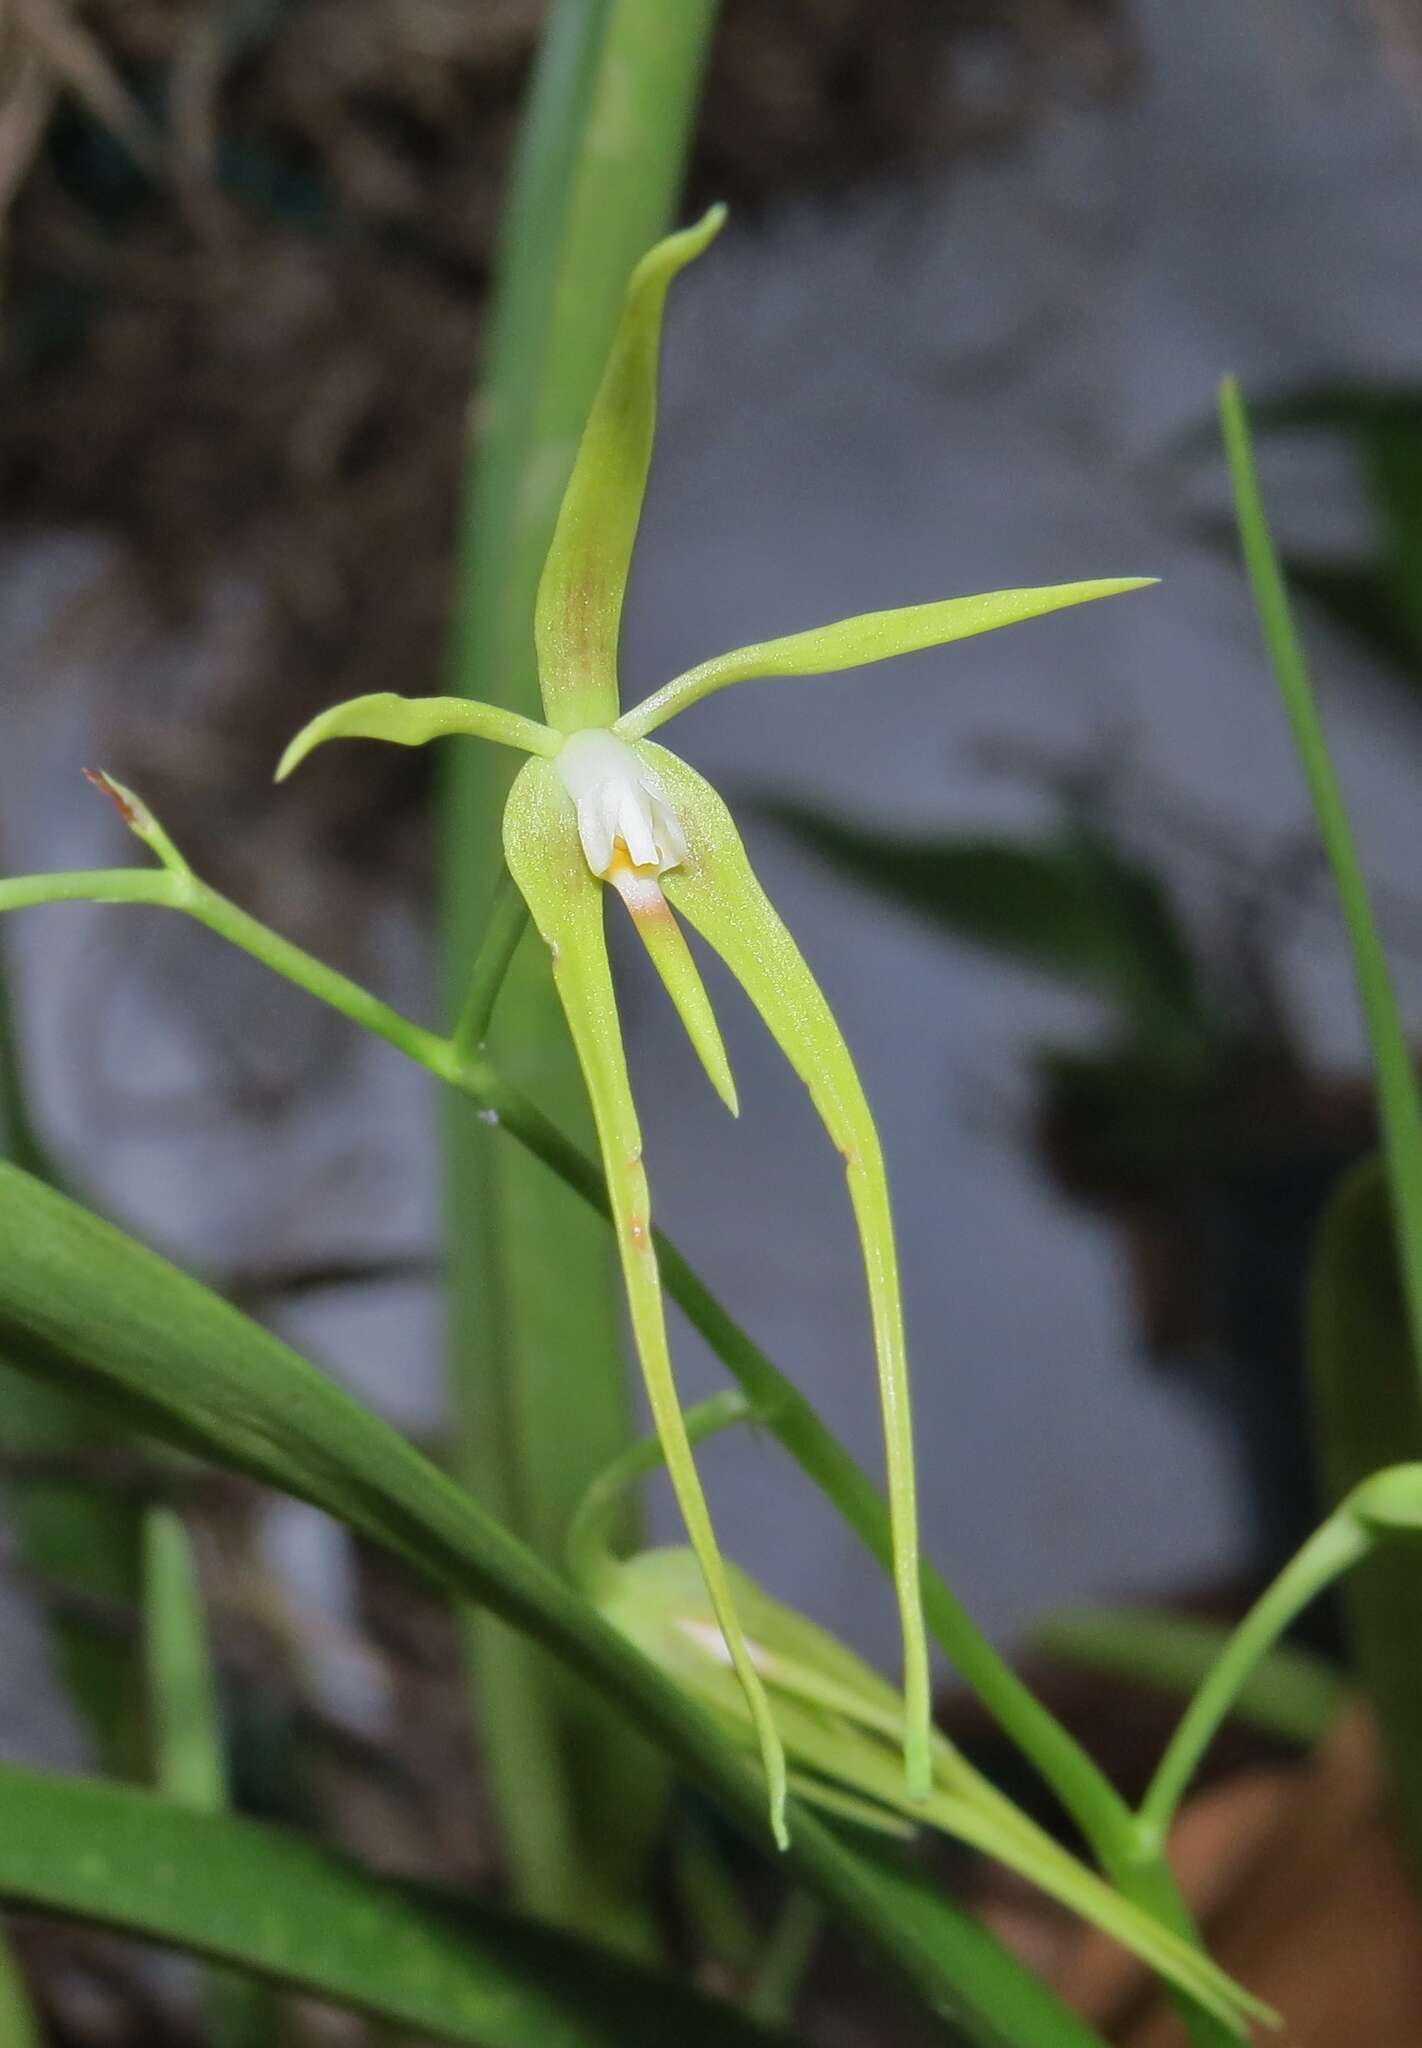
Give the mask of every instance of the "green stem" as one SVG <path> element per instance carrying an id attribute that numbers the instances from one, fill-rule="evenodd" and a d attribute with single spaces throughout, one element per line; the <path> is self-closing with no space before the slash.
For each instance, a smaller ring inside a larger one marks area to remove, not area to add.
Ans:
<path id="1" fill-rule="evenodd" d="M 1138 1825 L 1142 1847 L 1152 1854 L 1160 1849 L 1185 1788 L 1253 1670 L 1299 1614 L 1322 1591 L 1366 1555 L 1376 1539 L 1351 1513 L 1339 1512 L 1321 1526 L 1261 1596 L 1230 1637 L 1189 1704 L 1169 1744 L 1139 1810 Z"/>
<path id="2" fill-rule="evenodd" d="M 449 1041 L 406 1018 L 200 883 L 153 871 L 116 871 L 103 900 L 160 903 L 186 911 L 353 1021 L 368 1028 L 467 1097 L 604 1219 L 609 1214 L 604 1178 L 593 1162 L 485 1056 L 458 1060 Z M 1103 1862 L 1114 1871 L 1137 1847 L 1134 1816 L 1094 1763 L 976 1626 L 962 1603 L 931 1564 L 921 1567 L 926 1621 L 949 1659 L 1054 1791 Z M 893 1554 L 888 1509 L 878 1486 L 832 1433 L 812 1405 L 729 1314 L 667 1237 L 653 1229 L 657 1252 L 668 1291 L 731 1372 L 756 1414 L 886 1569 Z M 0 884 L 0 913 L 22 905 L 84 899 L 94 875 L 25 878 Z"/>
<path id="3" fill-rule="evenodd" d="M 505 867 L 501 871 L 484 936 L 471 973 L 466 999 L 449 1043 L 460 1060 L 481 1052 L 487 1039 L 497 1000 L 517 948 L 528 923 L 528 907 Z"/>
<path id="4" fill-rule="evenodd" d="M 627 1491 L 639 1479 L 663 1468 L 666 1458 L 660 1438 L 654 1436 L 636 1441 L 593 1480 L 569 1526 L 565 1551 L 571 1578 L 593 1597 L 615 1567 L 618 1526 L 624 1523 Z M 753 1419 L 756 1412 L 741 1391 L 728 1390 L 690 1407 L 683 1413 L 687 1441 L 694 1447 L 719 1432 Z"/>

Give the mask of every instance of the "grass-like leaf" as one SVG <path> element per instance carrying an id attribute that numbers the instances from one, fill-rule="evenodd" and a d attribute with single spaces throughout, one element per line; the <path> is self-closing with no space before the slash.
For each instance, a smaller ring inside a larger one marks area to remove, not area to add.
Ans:
<path id="1" fill-rule="evenodd" d="M 1221 1623 L 1144 1607 L 1064 1609 L 1041 1619 L 1032 1629 L 1032 1645 L 1051 1658 L 1081 1669 L 1123 1678 L 1168 1693 L 1192 1694 L 1229 1640 L 1230 1630 Z M 1238 1691 L 1231 1712 L 1269 1736 L 1307 1748 L 1319 1741 L 1347 1696 L 1347 1685 L 1336 1667 L 1312 1653 L 1281 1645 L 1265 1656 Z"/>
<path id="2" fill-rule="evenodd" d="M 26 1907 L 75 1917 L 232 1964 L 433 2037 L 488 2048 L 661 2048 L 669 2038 L 690 2048 L 770 2048 L 774 2037 L 729 2007 L 597 1947 L 507 1912 L 374 1877 L 335 1853 L 271 1826 L 197 1813 L 139 1790 L 0 1765 L 0 1896 Z"/>
<path id="3" fill-rule="evenodd" d="M 1321 836 L 1342 902 L 1373 1054 L 1404 1295 L 1408 1305 L 1414 1368 L 1422 1388 L 1422 1111 L 1413 1063 L 1337 775 L 1330 755 L 1263 504 L 1243 397 L 1232 378 L 1221 387 L 1220 411 L 1242 545 L 1263 632 L 1308 783 Z"/>
<path id="4" fill-rule="evenodd" d="M 1401 1286 L 1387 1186 L 1377 1160 L 1356 1168 L 1336 1193 L 1325 1218 L 1310 1274 L 1307 1324 L 1309 1385 L 1322 1478 L 1330 1500 L 1339 1501 L 1368 1476 L 1399 1459 L 1422 1459 L 1422 1412 L 1417 1399 L 1413 1348 Z M 1358 1565 L 1342 1592 L 1353 1662 L 1376 1712 L 1415 1867 L 1422 1870 L 1422 1673 L 1417 1648 L 1422 1639 L 1422 1571 L 1415 1546 L 1387 1546 Z"/>
<path id="5" fill-rule="evenodd" d="M 167 1797 L 198 1812 L 219 1813 L 228 1802 L 226 1767 L 214 1678 L 194 1556 L 183 1521 L 174 1510 L 161 1506 L 150 1509 L 144 1523 L 144 1625 L 148 1707 L 154 1783 Z"/>
<path id="6" fill-rule="evenodd" d="M 727 1747 L 707 1720 L 593 1612 L 560 1577 L 524 1548 L 416 1450 L 269 1333 L 133 1240 L 12 1166 L 0 1169 L 0 1346 L 27 1371 L 82 1392 L 136 1427 L 250 1473 L 323 1508 L 400 1554 L 459 1598 L 483 1602 L 596 1686 L 642 1732 L 702 1783 L 747 1835 L 765 1841 L 765 1804 L 761 1778 Z M 985 1935 L 933 1894 L 912 1901 L 797 1807 L 785 1866 L 801 1884 L 852 1926 L 916 1993 L 952 2040 L 964 2032 L 985 2048 L 1098 2048 L 1099 2040 Z M 0 1783 L 0 1843 L 14 1838 Z M 1037 2015 L 1031 2032 L 1015 2024 L 1025 2001 Z M 977 1960 L 971 1976 L 955 1960 L 966 1946 Z"/>

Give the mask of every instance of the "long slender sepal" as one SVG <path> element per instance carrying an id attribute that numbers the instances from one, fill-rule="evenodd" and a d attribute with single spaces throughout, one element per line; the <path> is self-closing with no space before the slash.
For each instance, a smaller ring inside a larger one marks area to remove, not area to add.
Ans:
<path id="1" fill-rule="evenodd" d="M 560 737 L 538 722 L 503 708 L 456 697 L 408 698 L 392 692 L 379 692 L 343 702 L 314 717 L 289 743 L 276 770 L 276 781 L 285 781 L 316 747 L 332 739 L 374 739 L 412 747 L 453 734 L 486 739 L 537 755 L 551 756 L 559 749 Z"/>
<path id="2" fill-rule="evenodd" d="M 636 868 L 619 849 L 606 878 L 618 892 L 647 951 L 674 1004 L 696 1052 L 717 1094 L 734 1117 L 739 1114 L 737 1093 L 719 1028 L 696 963 L 652 867 Z"/>
<path id="3" fill-rule="evenodd" d="M 612 723 L 618 712 L 617 651 L 623 601 L 645 490 L 656 424 L 658 367 L 664 299 L 673 277 L 710 244 L 725 218 L 724 207 L 713 207 L 697 225 L 658 242 L 632 273 L 617 336 L 580 445 L 538 591 L 534 629 L 544 707 L 549 722 L 563 732 Z"/>
<path id="4" fill-rule="evenodd" d="M 765 1691 L 751 1660 L 695 1463 L 673 1376 L 657 1257 L 652 1240 L 649 1190 L 609 968 L 603 921 L 602 886 L 587 866 L 568 796 L 551 765 L 531 761 L 515 780 L 505 813 L 504 838 L 509 868 L 527 901 L 536 927 L 550 949 L 554 978 L 591 1099 L 634 1333 L 655 1423 L 680 1508 L 755 1728 L 770 1793 L 771 1824 L 778 1846 L 786 1845 L 786 1764 Z"/>
<path id="5" fill-rule="evenodd" d="M 752 644 L 710 659 L 669 682 L 617 720 L 613 730 L 627 740 L 640 740 L 678 713 L 728 685 L 755 678 L 806 677 L 857 667 L 960 640 L 1093 600 L 1150 587 L 1158 578 L 1121 578 L 987 593 L 862 615 L 773 640 Z"/>
<path id="6" fill-rule="evenodd" d="M 687 837 L 688 859 L 662 880 L 672 902 L 725 960 L 806 1086 L 830 1136 L 844 1158 L 868 1282 L 886 1445 L 893 1544 L 893 1573 L 900 1609 L 904 1651 L 905 1761 L 911 1793 L 924 1797 L 930 1784 L 931 1699 L 927 1645 L 920 1593 L 916 1487 L 906 1354 L 894 1233 L 880 1141 L 856 1071 L 831 1010 L 792 938 L 754 876 L 730 813 L 716 792 L 681 760 L 650 743 L 640 750 L 652 761 Z"/>

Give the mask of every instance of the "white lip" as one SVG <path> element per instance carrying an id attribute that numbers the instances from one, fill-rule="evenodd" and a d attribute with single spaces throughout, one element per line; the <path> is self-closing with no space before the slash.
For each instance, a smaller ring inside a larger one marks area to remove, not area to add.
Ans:
<path id="1" fill-rule="evenodd" d="M 576 808 L 579 837 L 591 871 L 605 878 L 611 869 L 619 840 L 634 867 L 654 867 L 659 875 L 682 863 L 687 857 L 687 842 L 676 815 L 667 802 L 655 774 L 626 743 L 606 729 L 592 728 L 571 734 L 555 759 L 555 767 Z"/>

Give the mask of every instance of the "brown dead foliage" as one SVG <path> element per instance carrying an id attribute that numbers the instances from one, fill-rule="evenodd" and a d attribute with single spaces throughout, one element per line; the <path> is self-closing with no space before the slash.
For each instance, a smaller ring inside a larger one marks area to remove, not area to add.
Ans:
<path id="1" fill-rule="evenodd" d="M 106 652 L 125 646 L 144 678 L 116 691 L 112 756 L 194 849 L 264 783 L 281 740 L 321 702 L 371 688 L 428 688 L 438 675 L 465 416 L 511 139 L 544 0 L 7 0 L 0 7 L 0 201 L 9 205 L 0 248 L 0 507 L 11 531 L 48 523 L 93 527 L 122 542 L 126 602 L 84 622 Z M 715 194 L 747 206 L 876 174 L 910 174 L 1012 132 L 1056 91 L 1109 90 L 1124 73 L 1113 0 L 728 0 L 712 67 L 692 179 L 694 200 Z M 428 768 L 418 756 L 370 748 L 310 785 L 345 853 L 385 853 L 382 823 Z M 183 697 L 183 721 L 197 745 L 165 761 L 142 626 L 178 622 L 215 602 L 227 606 Z"/>

